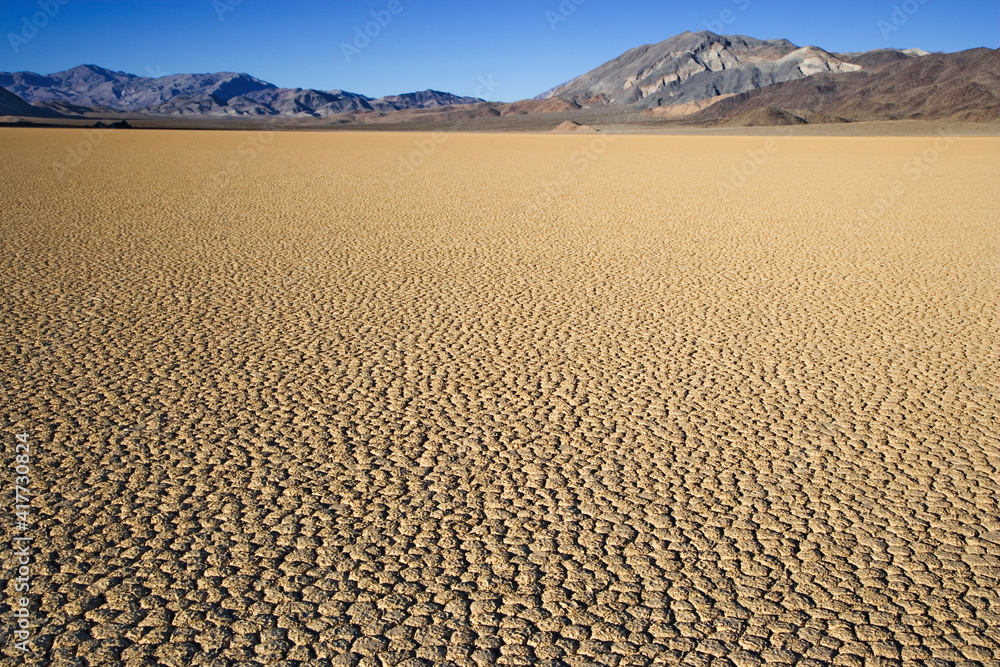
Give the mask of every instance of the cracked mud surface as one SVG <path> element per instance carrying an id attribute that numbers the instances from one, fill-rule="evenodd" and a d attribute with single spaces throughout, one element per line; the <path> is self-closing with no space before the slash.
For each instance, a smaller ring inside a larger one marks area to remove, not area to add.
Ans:
<path id="1" fill-rule="evenodd" d="M 913 179 L 906 167 L 935 146 L 934 138 L 783 138 L 738 189 L 729 177 L 766 138 L 510 136 L 280 133 L 248 149 L 248 132 L 109 132 L 77 168 L 54 180 L 52 166 L 84 138 L 79 130 L 0 130 L 0 276 L 4 293 L 3 421 L 9 467 L 14 433 L 32 434 L 34 658 L 49 665 L 516 665 L 997 664 L 1000 656 L 1000 548 L 997 285 L 998 139 L 956 139 Z M 24 664 L 11 645 L 10 581 L 1 602 L 3 664 Z M 417 150 L 424 162 L 408 175 L 398 165 Z"/>

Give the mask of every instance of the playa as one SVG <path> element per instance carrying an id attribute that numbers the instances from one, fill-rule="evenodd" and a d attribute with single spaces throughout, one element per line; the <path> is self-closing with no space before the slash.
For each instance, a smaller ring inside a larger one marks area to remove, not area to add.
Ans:
<path id="1" fill-rule="evenodd" d="M 162 130 L 0 129 L 0 258 L 4 305 L 4 438 L 31 434 L 34 639 L 53 665 L 88 664 L 610 665 L 695 664 L 990 664 L 1000 658 L 1000 561 L 997 223 L 1000 139 L 992 137 L 766 137 L 249 132 Z"/>

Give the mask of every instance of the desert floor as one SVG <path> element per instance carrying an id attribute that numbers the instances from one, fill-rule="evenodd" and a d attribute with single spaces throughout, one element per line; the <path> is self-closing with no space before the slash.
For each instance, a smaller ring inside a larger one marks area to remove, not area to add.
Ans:
<path id="1" fill-rule="evenodd" d="M 695 137 L 269 133 L 54 129 L 0 129 L 0 283 L 3 295 L 4 541 L 31 535 L 31 637 L 39 664 L 538 665 L 988 664 L 1000 661 L 1000 509 L 998 254 L 1000 138 Z M 16 433 L 30 435 L 30 526 L 14 529 Z M 11 574 L 0 600 L 2 664 L 23 664 L 14 640 L 16 594 Z M 14 573 L 15 558 L 5 546 L 4 572 Z"/>

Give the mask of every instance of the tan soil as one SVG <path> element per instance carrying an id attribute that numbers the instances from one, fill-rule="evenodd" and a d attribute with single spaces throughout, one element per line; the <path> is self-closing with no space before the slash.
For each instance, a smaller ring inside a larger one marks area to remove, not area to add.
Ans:
<path id="1" fill-rule="evenodd" d="M 915 138 L 548 136 L 113 131 L 60 180 L 52 168 L 85 140 L 81 129 L 0 129 L 0 278 L 5 299 L 2 416 L 10 466 L 15 432 L 33 437 L 33 610 L 42 665 L 111 664 L 591 665 L 810 663 L 800 664 L 991 664 L 1000 658 L 997 226 L 1000 140 Z M 3 664 L 23 664 L 11 644 L 6 611 Z"/>

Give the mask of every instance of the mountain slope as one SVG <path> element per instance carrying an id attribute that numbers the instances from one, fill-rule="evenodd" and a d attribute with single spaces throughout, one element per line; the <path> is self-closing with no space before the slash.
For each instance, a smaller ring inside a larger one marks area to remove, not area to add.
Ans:
<path id="1" fill-rule="evenodd" d="M 321 91 L 305 89 L 271 89 L 262 91 L 256 91 L 226 100 L 216 95 L 181 96 L 143 110 L 144 114 L 162 116 L 225 116 L 266 115 L 326 117 L 352 112 L 362 113 L 371 112 L 385 113 L 411 109 L 434 109 L 460 105 L 482 103 L 476 98 L 467 98 L 434 91 L 425 91 L 391 96 L 375 99 L 343 91 Z"/>
<path id="2" fill-rule="evenodd" d="M 484 101 L 478 98 L 457 96 L 452 94 L 428 89 L 428 90 L 398 95 L 385 96 L 376 100 L 372 101 L 372 107 L 378 111 L 388 111 L 393 110 L 434 108 L 455 105 L 480 103 Z"/>
<path id="3" fill-rule="evenodd" d="M 893 58 L 877 67 L 840 75 L 824 74 L 772 86 L 725 99 L 689 117 L 693 123 L 730 124 L 739 117 L 769 109 L 785 110 L 801 116 L 803 112 L 860 121 L 913 119 L 982 122 L 1000 121 L 1000 51 L 981 48 L 950 54 L 935 54 L 910 58 Z M 854 61 L 863 60 L 872 56 L 860 56 Z"/>
<path id="4" fill-rule="evenodd" d="M 243 96 L 238 96 L 226 100 L 214 95 L 203 94 L 190 96 L 178 96 L 161 104 L 145 109 L 144 113 L 151 115 L 168 116 L 267 116 L 274 115 L 275 111 L 270 106 L 257 103 Z"/>
<path id="5" fill-rule="evenodd" d="M 845 61 L 816 47 L 798 47 L 787 40 L 762 40 L 741 36 L 723 36 L 704 31 L 696 33 L 686 32 L 656 44 L 638 47 L 551 91 L 549 95 L 572 101 L 585 106 L 626 105 L 641 109 L 688 103 L 747 91 L 824 72 L 858 71 L 860 66 Z"/>
<path id="6" fill-rule="evenodd" d="M 371 110 L 368 97 L 354 93 L 339 90 L 329 91 L 321 91 L 310 89 L 277 89 L 255 92 L 245 96 L 249 99 L 268 106 L 272 114 L 317 116 L 323 117 L 346 111 L 363 110 Z"/>
<path id="7" fill-rule="evenodd" d="M 0 116 L 48 117 L 49 118 L 61 117 L 61 114 L 51 110 L 34 106 L 2 87 L 0 87 Z"/>

